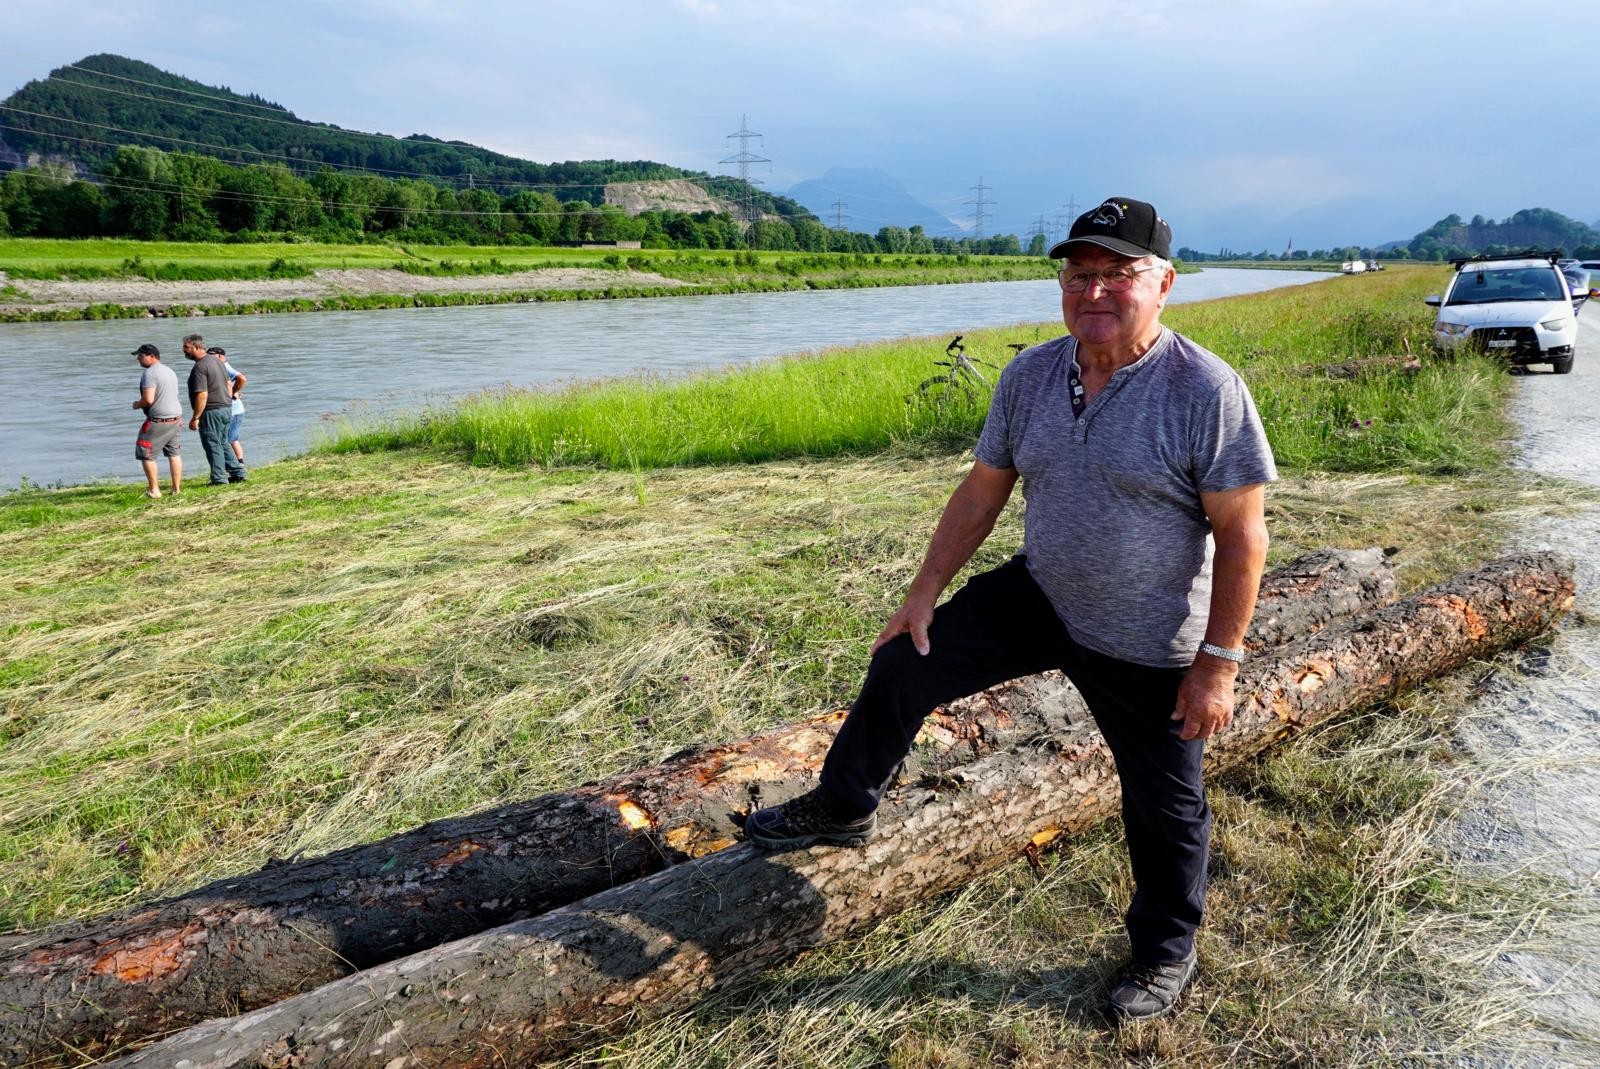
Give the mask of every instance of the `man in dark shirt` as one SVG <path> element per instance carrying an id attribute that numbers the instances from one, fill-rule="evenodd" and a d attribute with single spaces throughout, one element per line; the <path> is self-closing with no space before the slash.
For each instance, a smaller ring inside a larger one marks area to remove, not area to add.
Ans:
<path id="1" fill-rule="evenodd" d="M 187 380 L 193 414 L 189 424 L 190 429 L 198 431 L 210 468 L 210 485 L 218 485 L 246 481 L 245 469 L 227 446 L 227 433 L 231 415 L 230 393 L 226 371 L 221 360 L 207 354 L 201 334 L 192 334 L 184 337 L 182 345 L 185 357 L 194 362 Z"/>

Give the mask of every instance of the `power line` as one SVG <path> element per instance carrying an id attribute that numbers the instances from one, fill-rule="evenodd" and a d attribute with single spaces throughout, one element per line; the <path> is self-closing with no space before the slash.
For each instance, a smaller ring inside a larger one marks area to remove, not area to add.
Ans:
<path id="1" fill-rule="evenodd" d="M 381 177 L 392 176 L 421 180 L 453 181 L 456 176 L 427 174 L 383 168 L 357 167 L 324 160 L 314 160 L 191 140 L 170 135 L 117 127 L 74 118 L 61 117 L 0 104 L 0 110 L 55 122 L 67 123 L 124 134 L 134 137 L 168 141 L 172 143 L 287 162 L 308 170 L 325 167 L 340 173 Z M 590 188 L 611 184 L 603 181 L 564 183 L 547 183 L 476 179 L 476 185 L 508 188 L 514 191 L 522 189 L 549 189 Z M 34 135 L 113 147 L 122 147 L 127 142 L 111 142 L 37 130 L 29 127 L 1 124 L 3 128 Z M 665 181 L 670 179 L 641 179 L 638 181 Z"/>
<path id="2" fill-rule="evenodd" d="M 278 105 L 257 104 L 243 100 L 155 83 L 71 64 L 66 64 L 63 68 L 97 76 L 163 90 L 245 107 L 249 107 L 281 113 L 292 114 L 288 109 Z M 58 77 L 60 81 L 95 88 L 102 88 L 64 78 Z"/>
<path id="3" fill-rule="evenodd" d="M 324 132 L 342 136 L 366 138 L 387 142 L 416 144 L 482 153 L 493 156 L 503 156 L 509 159 L 519 159 L 478 146 L 465 146 L 430 137 L 407 136 L 403 137 L 348 129 L 331 124 L 319 124 L 300 119 L 283 119 L 249 115 L 182 101 L 165 99 L 145 94 L 127 92 L 108 86 L 102 86 L 56 76 L 59 82 L 99 92 L 109 93 L 131 99 L 185 108 L 222 115 L 238 120 L 256 121 L 297 128 L 307 133 Z"/>
<path id="4" fill-rule="evenodd" d="M 516 218 L 531 217 L 563 217 L 570 214 L 603 214 L 603 207 L 592 207 L 586 212 L 551 211 L 529 212 L 487 211 L 468 209 L 406 208 L 374 203 L 323 201 L 313 193 L 309 198 L 218 189 L 201 191 L 175 183 L 144 179 L 102 176 L 103 185 L 131 191 L 178 195 L 187 194 L 239 202 L 307 204 L 314 202 L 324 208 L 346 208 L 379 212 L 396 212 L 408 214 Z M 19 170 L 11 172 L 26 178 L 59 184 L 60 180 L 54 176 L 34 171 Z M 612 206 L 617 213 L 623 210 Z"/>

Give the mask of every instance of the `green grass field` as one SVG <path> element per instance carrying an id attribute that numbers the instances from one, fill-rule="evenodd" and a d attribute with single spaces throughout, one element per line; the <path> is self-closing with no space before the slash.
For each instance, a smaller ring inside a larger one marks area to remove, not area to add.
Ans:
<path id="1" fill-rule="evenodd" d="M 248 484 L 146 502 L 135 485 L 21 491 L 0 497 L 0 892 L 0 930 L 27 929 L 168 894 L 302 852 L 318 853 L 661 760 L 683 745 L 726 739 L 848 702 L 866 661 L 867 646 L 914 573 L 944 500 L 969 463 L 972 412 L 907 431 L 903 395 L 944 347 L 942 341 L 895 344 L 663 386 L 642 383 L 470 403 L 438 439 L 416 428 L 372 432 L 354 446 L 255 468 Z M 1211 786 L 1217 822 L 1211 915 L 1200 942 L 1202 977 L 1184 1015 L 1124 1033 L 1107 1032 L 1093 1007 L 1120 954 L 1128 875 L 1115 827 L 1066 843 L 1037 874 L 1021 861 L 957 893 L 562 1064 L 658 1069 L 674 1066 L 1237 1066 L 1418 1064 L 1469 1055 L 1488 1023 L 1516 1019 L 1516 1000 L 1483 980 L 1490 960 L 1537 933 L 1538 889 L 1511 880 L 1490 885 L 1458 872 L 1430 847 L 1429 830 L 1492 771 L 1463 762 L 1449 735 L 1470 688 L 1464 676 L 1319 732 Z M 1170 317 L 1241 365 L 1261 397 L 1289 476 L 1268 497 L 1274 562 L 1318 546 L 1396 545 L 1407 590 L 1493 555 L 1511 510 L 1559 513 L 1582 495 L 1509 471 L 1500 452 L 1507 378 L 1472 362 L 1330 380 L 1307 367 L 1390 351 L 1428 325 L 1416 293 L 1432 278 L 1395 272 L 1173 310 Z M 907 377 L 826 444 L 800 439 L 828 376 L 846 373 L 847 392 L 902 367 Z M 564 417 L 568 442 L 601 438 L 611 389 L 634 396 L 611 438 L 635 451 L 538 454 Z M 767 460 L 742 443 L 727 463 L 709 461 L 717 419 L 765 429 Z M 1009 508 L 972 567 L 995 565 L 1020 539 L 1020 510 Z M 1011 335 L 997 331 L 970 351 L 991 357 Z"/>
<path id="2" fill-rule="evenodd" d="M 0 238 L 0 270 L 19 278 L 95 277 L 128 272 L 124 264 L 137 260 L 145 264 L 173 264 L 196 271 L 198 277 L 213 277 L 228 269 L 262 269 L 280 260 L 312 269 L 345 268 L 389 268 L 404 264 L 425 271 L 486 265 L 493 261 L 509 271 L 555 266 L 620 267 L 630 259 L 649 270 L 724 273 L 736 270 L 771 272 L 798 261 L 817 271 L 871 268 L 895 271 L 956 267 L 1019 268 L 1025 265 L 1038 276 L 1043 262 L 1019 257 L 822 254 L 760 251 L 736 254 L 729 250 L 671 250 L 521 246 L 276 243 L 196 243 L 102 239 Z"/>

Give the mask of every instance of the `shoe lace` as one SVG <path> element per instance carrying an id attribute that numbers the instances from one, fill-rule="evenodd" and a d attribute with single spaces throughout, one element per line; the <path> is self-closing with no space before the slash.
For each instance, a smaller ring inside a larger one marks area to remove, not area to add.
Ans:
<path id="1" fill-rule="evenodd" d="M 828 828 L 838 822 L 814 791 L 796 797 L 780 805 L 785 822 L 798 831 L 809 832 Z"/>

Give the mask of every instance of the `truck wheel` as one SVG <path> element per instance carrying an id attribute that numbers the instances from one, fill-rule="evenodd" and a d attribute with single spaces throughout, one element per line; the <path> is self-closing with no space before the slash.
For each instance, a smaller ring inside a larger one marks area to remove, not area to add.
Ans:
<path id="1" fill-rule="evenodd" d="M 1553 374 L 1567 374 L 1571 372 L 1573 364 L 1574 356 L 1570 354 L 1563 357 L 1553 358 L 1550 362 Z"/>

